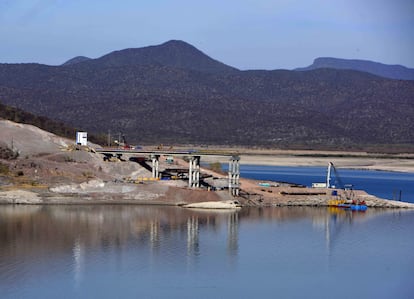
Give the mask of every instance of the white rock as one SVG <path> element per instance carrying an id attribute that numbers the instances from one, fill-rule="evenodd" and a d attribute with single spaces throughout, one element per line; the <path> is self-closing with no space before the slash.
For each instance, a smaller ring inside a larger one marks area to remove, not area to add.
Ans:
<path id="1" fill-rule="evenodd" d="M 236 200 L 229 200 L 225 201 L 217 201 L 203 202 L 195 203 L 184 205 L 181 207 L 188 208 L 209 209 L 236 209 L 241 208 L 241 204 Z"/>

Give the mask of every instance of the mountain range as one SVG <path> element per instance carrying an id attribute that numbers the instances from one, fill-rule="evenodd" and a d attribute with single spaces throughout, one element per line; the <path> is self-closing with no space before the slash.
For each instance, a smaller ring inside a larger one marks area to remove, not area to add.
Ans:
<path id="1" fill-rule="evenodd" d="M 306 71 L 323 68 L 354 70 L 370 73 L 379 76 L 386 78 L 402 80 L 414 80 L 414 69 L 399 65 L 389 65 L 371 61 L 364 60 L 350 59 L 344 59 L 324 57 L 320 57 L 315 59 L 312 65 L 302 68 L 298 68 L 294 70 L 301 71 Z"/>
<path id="2" fill-rule="evenodd" d="M 182 41 L 173 40 L 160 45 L 112 52 L 97 59 L 78 57 L 58 66 L 50 66 L 38 64 L 0 64 L 0 102 L 60 121 L 93 133 L 123 132 L 131 143 L 180 144 L 207 144 L 257 146 L 292 148 L 346 149 L 405 149 L 412 150 L 414 146 L 414 81 L 388 79 L 360 71 L 323 68 L 306 71 L 290 71 L 284 70 L 266 71 L 258 70 L 242 71 L 213 59 L 194 47 Z"/>

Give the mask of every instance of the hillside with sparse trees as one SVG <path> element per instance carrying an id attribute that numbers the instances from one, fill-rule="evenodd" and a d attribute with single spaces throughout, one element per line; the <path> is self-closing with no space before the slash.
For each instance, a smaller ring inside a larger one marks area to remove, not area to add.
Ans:
<path id="1" fill-rule="evenodd" d="M 44 116 L 93 133 L 123 132 L 131 143 L 146 144 L 208 144 L 292 148 L 327 149 L 356 149 L 412 151 L 414 146 L 414 81 L 392 80 L 353 70 L 321 69 L 306 71 L 241 71 L 214 60 L 192 46 L 180 41 L 171 41 L 159 46 L 117 51 L 96 59 L 87 59 L 60 66 L 49 66 L 38 64 L 0 64 L 0 101 L 5 104 L 20 108 L 40 116 Z"/>

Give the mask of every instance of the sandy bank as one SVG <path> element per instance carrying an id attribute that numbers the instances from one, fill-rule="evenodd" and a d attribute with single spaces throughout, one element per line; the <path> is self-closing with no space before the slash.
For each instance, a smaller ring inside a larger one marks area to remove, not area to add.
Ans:
<path id="1" fill-rule="evenodd" d="M 369 194 L 362 190 L 354 190 L 351 192 L 339 189 L 315 188 L 306 188 L 287 186 L 272 186 L 267 187 L 259 186 L 257 180 L 241 179 L 243 191 L 241 194 L 240 202 L 245 206 L 306 206 L 329 207 L 329 201 L 333 199 L 353 199 L 361 201 L 365 201 L 367 206 L 371 208 L 405 208 L 414 209 L 414 204 L 410 203 L 383 199 L 377 197 Z M 338 196 L 333 198 L 332 194 L 332 190 L 336 190 Z"/>
<path id="2" fill-rule="evenodd" d="M 75 184 L 62 185 L 46 189 L 47 190 L 34 188 L 25 190 L 15 189 L 14 187 L 10 187 L 5 190 L 0 190 L 0 204 L 134 204 L 157 205 L 181 205 L 206 201 L 216 202 L 226 200 L 231 200 L 232 198 L 227 191 L 210 192 L 198 189 L 192 189 L 176 186 L 174 182 L 162 181 L 139 184 L 135 184 L 119 182 L 105 182 L 101 180 L 91 180 L 91 181 Z"/>
<path id="3" fill-rule="evenodd" d="M 414 172 L 414 158 L 383 158 L 368 156 L 346 157 L 348 156 L 341 157 L 333 155 L 325 157 L 311 156 L 304 156 L 284 154 L 277 154 L 273 155 L 263 154 L 241 154 L 241 163 L 245 165 L 256 165 L 279 166 L 326 166 L 332 161 L 336 167 L 343 168 L 363 169 L 372 170 L 398 171 L 401 172 Z"/>
<path id="4" fill-rule="evenodd" d="M 234 201 L 227 190 L 219 191 L 210 191 L 172 186 L 157 182 L 145 185 L 137 185 L 121 183 L 111 183 L 95 182 L 91 184 L 68 185 L 50 190 L 14 190 L 0 191 L 0 204 L 124 204 L 147 205 L 173 205 L 178 206 L 189 205 L 202 202 L 211 202 L 214 207 L 216 202 Z M 327 207 L 331 196 L 332 189 L 319 189 L 287 187 L 278 187 L 258 188 L 254 181 L 242 183 L 241 197 L 236 198 L 242 206 L 304 206 Z M 407 208 L 414 209 L 414 204 L 377 198 L 362 191 L 355 191 L 356 198 L 365 201 L 369 208 Z"/>
<path id="5" fill-rule="evenodd" d="M 209 147 L 207 151 L 218 152 L 233 153 L 240 156 L 240 164 L 245 165 L 284 166 L 319 166 L 326 167 L 332 161 L 336 167 L 345 168 L 392 171 L 405 172 L 410 172 L 414 173 L 414 153 L 398 154 L 384 154 L 361 152 L 329 151 L 294 150 L 261 149 L 239 148 L 222 148 Z M 221 157 L 203 157 L 202 161 L 207 163 L 216 162 L 227 163 L 229 158 Z M 202 152 L 204 148 L 198 149 Z"/>

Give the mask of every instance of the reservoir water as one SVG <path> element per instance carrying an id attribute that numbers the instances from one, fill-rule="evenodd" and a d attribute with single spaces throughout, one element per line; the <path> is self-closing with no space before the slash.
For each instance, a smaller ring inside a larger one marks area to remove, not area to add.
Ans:
<path id="1" fill-rule="evenodd" d="M 354 189 L 363 190 L 380 198 L 400 200 L 400 195 L 402 201 L 414 203 L 414 173 L 393 172 L 385 171 L 380 171 L 353 169 L 338 169 L 337 175 L 333 174 L 331 183 L 339 187 L 344 187 L 340 184 L 347 185 L 352 185 Z M 267 166 L 241 165 L 241 176 L 243 177 L 261 180 L 281 181 L 295 183 L 310 186 L 315 182 L 326 182 L 327 167 L 299 167 Z"/>
<path id="2" fill-rule="evenodd" d="M 0 205 L 0 298 L 295 298 L 414 298 L 414 211 L 368 209 L 366 213 L 311 207 L 244 208 L 239 211 L 210 212 L 170 207 L 124 205 L 44 206 Z M 260 171 L 249 168 L 256 175 Z"/>

